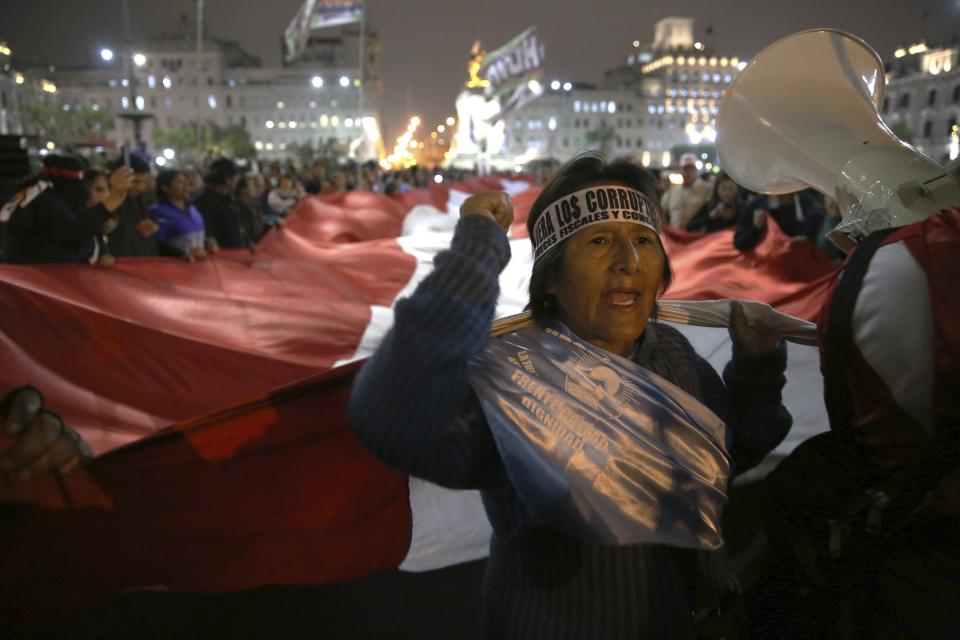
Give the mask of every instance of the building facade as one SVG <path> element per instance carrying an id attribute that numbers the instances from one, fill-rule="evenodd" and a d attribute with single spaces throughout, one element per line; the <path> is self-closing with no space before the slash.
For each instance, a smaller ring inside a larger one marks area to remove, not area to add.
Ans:
<path id="1" fill-rule="evenodd" d="M 12 67 L 12 51 L 6 43 L 0 41 L 0 135 L 23 135 L 29 133 L 24 121 L 24 110 L 33 100 L 33 86 L 27 82 L 26 76 Z"/>
<path id="2" fill-rule="evenodd" d="M 285 157 L 289 146 L 309 144 L 317 149 L 329 144 L 345 151 L 360 138 L 379 133 L 381 83 L 380 74 L 381 50 L 378 34 L 367 32 L 365 83 L 362 100 L 357 25 L 342 28 L 334 35 L 312 37 L 302 59 L 278 68 L 262 67 L 260 60 L 244 51 L 238 43 L 216 38 L 205 32 L 198 52 L 194 14 L 180 9 L 181 3 L 174 3 L 170 24 L 160 34 L 136 43 L 130 52 L 116 51 L 98 57 L 98 63 L 84 68 L 26 69 L 27 77 L 42 77 L 56 86 L 56 91 L 43 96 L 66 110 L 83 106 L 96 110 L 105 109 L 117 115 L 116 127 L 103 137 L 115 145 L 133 142 L 133 124 L 125 115 L 142 118 L 142 137 L 149 152 L 157 154 L 153 139 L 156 129 L 195 128 L 198 121 L 223 126 L 238 126 L 248 130 L 259 157 L 267 159 Z"/>
<path id="3" fill-rule="evenodd" d="M 958 124 L 960 120 L 960 47 L 931 47 L 922 42 L 895 50 L 892 61 L 887 65 L 887 82 L 884 99 L 880 111 L 885 122 L 900 135 L 911 134 L 912 144 L 935 161 L 942 163 L 958 158 Z"/>
<path id="4" fill-rule="evenodd" d="M 507 119 L 506 154 L 511 155 L 517 164 L 536 159 L 550 158 L 565 161 L 584 149 L 601 149 L 612 155 L 631 157 L 646 166 L 667 167 L 676 161 L 674 148 L 713 142 L 719 103 L 724 90 L 746 63 L 737 57 L 714 54 L 709 47 L 695 40 L 693 18 L 666 18 L 655 24 L 655 40 L 646 46 L 634 40 L 622 64 L 607 71 L 598 86 L 550 79 L 540 97 L 514 112 Z"/>

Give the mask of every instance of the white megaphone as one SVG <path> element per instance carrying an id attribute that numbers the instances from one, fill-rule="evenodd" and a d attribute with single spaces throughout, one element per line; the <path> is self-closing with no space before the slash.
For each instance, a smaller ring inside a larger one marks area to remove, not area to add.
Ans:
<path id="1" fill-rule="evenodd" d="M 811 187 L 838 200 L 844 218 L 830 238 L 845 249 L 876 230 L 913 224 L 941 209 L 960 204 L 960 161 L 945 168 L 897 138 L 879 117 L 878 108 L 882 101 L 885 84 L 884 68 L 878 54 L 860 38 L 837 30 L 817 29 L 793 34 L 767 47 L 748 64 L 725 92 L 718 115 L 717 153 L 724 170 L 740 184 L 759 193 L 784 194 Z"/>

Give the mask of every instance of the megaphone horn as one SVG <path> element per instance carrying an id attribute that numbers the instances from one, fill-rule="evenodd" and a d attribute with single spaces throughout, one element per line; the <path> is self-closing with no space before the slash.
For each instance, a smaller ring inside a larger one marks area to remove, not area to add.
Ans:
<path id="1" fill-rule="evenodd" d="M 937 210 L 960 203 L 960 173 L 954 165 L 947 170 L 892 134 L 878 113 L 886 83 L 883 65 L 877 53 L 863 40 L 840 30 L 816 29 L 793 34 L 770 45 L 749 62 L 725 92 L 718 115 L 717 151 L 722 167 L 740 184 L 757 192 L 775 194 L 791 193 L 810 186 L 839 200 L 845 221 L 837 227 L 856 241 L 878 229 L 901 226 L 924 219 Z"/>

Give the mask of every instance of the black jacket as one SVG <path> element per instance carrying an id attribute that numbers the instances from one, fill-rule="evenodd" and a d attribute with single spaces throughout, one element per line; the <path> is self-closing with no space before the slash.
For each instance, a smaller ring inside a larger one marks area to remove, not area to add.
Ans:
<path id="1" fill-rule="evenodd" d="M 768 210 L 785 235 L 792 237 L 803 236 L 815 241 L 816 233 L 825 214 L 822 201 L 816 192 L 808 189 L 801 192 L 789 202 L 776 207 L 770 207 L 771 198 L 775 200 L 777 196 L 761 196 L 753 200 L 738 213 L 734 238 L 734 246 L 741 252 L 750 251 L 758 245 L 765 234 L 766 229 L 755 227 L 753 220 L 755 211 L 762 209 Z M 801 212 L 797 211 L 795 204 L 796 200 L 800 201 Z"/>
<path id="2" fill-rule="evenodd" d="M 137 226 L 141 221 L 147 218 L 146 210 L 143 206 L 142 196 L 128 197 L 117 211 L 118 225 L 116 229 L 108 235 L 109 252 L 116 257 L 145 256 L 158 256 L 158 244 L 155 235 L 145 238 L 139 233 Z"/>
<path id="3" fill-rule="evenodd" d="M 253 239 L 253 235 L 248 215 L 241 211 L 239 204 L 232 195 L 220 193 L 207 186 L 193 203 L 204 219 L 206 236 L 214 238 L 221 247 L 228 248 L 245 248 L 251 246 Z"/>
<path id="4" fill-rule="evenodd" d="M 41 193 L 25 207 L 18 207 L 7 222 L 3 239 L 3 260 L 9 263 L 80 263 L 88 261 L 93 254 L 96 243 L 95 237 L 100 235 L 104 224 L 112 215 L 100 204 L 77 211 L 72 210 L 64 199 L 48 188 Z"/>
<path id="5" fill-rule="evenodd" d="M 737 220 L 743 207 L 738 200 L 733 206 L 737 213 L 732 220 L 714 219 L 710 218 L 710 213 L 716 205 L 709 202 L 702 207 L 686 226 L 686 230 L 694 232 L 709 233 L 720 230 L 733 227 L 737 224 Z"/>

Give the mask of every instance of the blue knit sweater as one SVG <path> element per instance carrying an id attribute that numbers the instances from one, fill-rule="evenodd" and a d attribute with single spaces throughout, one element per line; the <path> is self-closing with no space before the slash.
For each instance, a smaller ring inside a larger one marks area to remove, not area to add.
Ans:
<path id="1" fill-rule="evenodd" d="M 488 426 L 468 382 L 468 359 L 485 348 L 499 290 L 498 275 L 510 258 L 509 243 L 494 221 L 478 216 L 465 216 L 458 224 L 450 249 L 436 256 L 434 271 L 422 281 L 412 296 L 396 303 L 394 326 L 354 382 L 350 407 L 351 419 L 360 441 L 389 466 L 447 487 L 480 490 L 494 531 L 484 589 L 482 637 L 493 639 L 588 639 L 689 638 L 693 634 L 687 583 L 677 565 L 677 550 L 655 545 L 607 546 L 583 544 L 532 520 L 510 484 Z M 650 322 L 633 359 L 701 400 L 732 428 L 734 462 L 741 471 L 757 462 L 784 438 L 792 422 L 781 401 L 786 355 L 785 346 L 763 357 L 749 358 L 736 350 L 724 373 L 726 384 L 680 333 L 665 325 Z"/>

